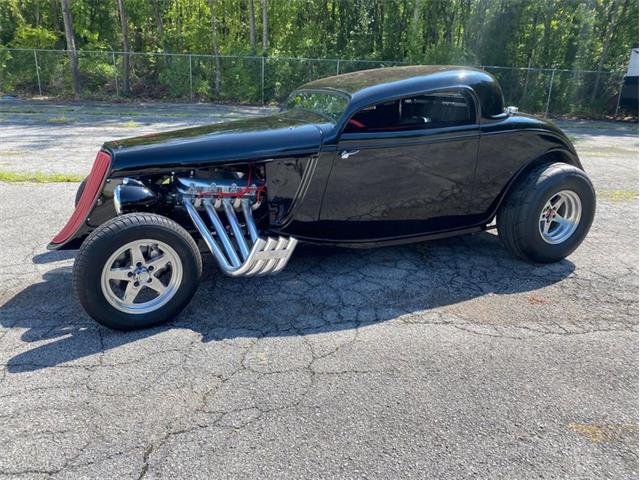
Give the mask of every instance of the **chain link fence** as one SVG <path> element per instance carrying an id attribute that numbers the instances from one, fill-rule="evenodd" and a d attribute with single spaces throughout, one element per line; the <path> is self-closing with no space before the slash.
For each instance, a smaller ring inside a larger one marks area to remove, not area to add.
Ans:
<path id="1" fill-rule="evenodd" d="M 121 97 L 165 100 L 227 102 L 258 104 L 280 102 L 297 86 L 318 78 L 360 70 L 401 65 L 406 63 L 389 61 L 297 58 L 289 57 L 217 56 L 212 55 L 95 51 L 77 51 L 82 85 L 82 97 L 87 99 L 106 100 Z M 516 105 L 523 111 L 548 115 L 563 115 L 567 114 L 597 116 L 616 114 L 623 73 L 575 70 L 490 66 L 479 66 L 497 77 L 503 89 L 507 104 Z M 0 48 L 0 93 L 12 95 L 36 95 L 65 98 L 72 97 L 73 93 L 68 52 L 64 50 L 22 49 Z M 123 66 L 125 55 L 130 59 L 130 92 L 123 92 Z"/>

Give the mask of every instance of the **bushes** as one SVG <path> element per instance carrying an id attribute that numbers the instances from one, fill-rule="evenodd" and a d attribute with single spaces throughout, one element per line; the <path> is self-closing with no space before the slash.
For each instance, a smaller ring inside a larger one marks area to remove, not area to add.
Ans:
<path id="1" fill-rule="evenodd" d="M 212 55 L 168 55 L 157 53 L 140 54 L 130 54 L 131 97 L 167 100 L 186 100 L 234 102 L 254 104 L 280 102 L 295 88 L 314 79 L 353 71 L 398 65 L 396 61 L 332 60 L 264 57 L 220 57 L 220 90 L 216 92 L 216 75 L 217 63 Z M 503 67 L 486 67 L 487 71 L 496 76 L 502 86 L 507 104 L 519 106 L 523 111 L 544 113 L 549 100 L 549 113 L 559 114 L 602 115 L 614 113 L 621 74 L 601 73 L 597 95 L 591 99 L 597 75 L 592 72 L 552 70 L 518 69 Z M 110 99 L 123 95 L 123 54 L 104 51 L 78 51 L 83 97 L 95 99 Z M 36 73 L 34 50 L 0 49 L 0 91 L 4 93 L 30 95 L 38 94 L 38 77 Z M 72 95 L 68 54 L 63 51 L 37 49 L 36 53 L 43 95 L 65 97 Z"/>

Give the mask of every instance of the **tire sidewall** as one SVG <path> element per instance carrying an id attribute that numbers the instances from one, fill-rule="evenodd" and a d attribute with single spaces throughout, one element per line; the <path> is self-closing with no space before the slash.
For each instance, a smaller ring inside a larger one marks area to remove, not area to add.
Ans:
<path id="1" fill-rule="evenodd" d="M 81 198 L 87 182 L 87 178 L 85 178 L 80 184 L 76 192 L 75 200 L 74 201 L 75 206 L 77 206 Z"/>
<path id="2" fill-rule="evenodd" d="M 529 202 L 530 207 L 526 210 L 524 220 L 521 224 L 524 230 L 523 235 L 526 241 L 522 248 L 524 254 L 531 259 L 538 262 L 551 262 L 561 260 L 570 254 L 582 243 L 590 228 L 595 212 L 595 193 L 589 180 L 579 171 L 561 171 L 547 177 L 542 176 L 532 193 L 532 197 Z M 563 242 L 556 244 L 547 243 L 543 238 L 539 230 L 539 219 L 546 202 L 554 195 L 563 190 L 569 190 L 575 192 L 580 198 L 582 209 L 581 217 L 578 226 L 571 236 Z"/>
<path id="3" fill-rule="evenodd" d="M 190 245 L 174 231 L 159 225 L 146 224 L 142 225 L 131 225 L 95 239 L 91 244 L 91 256 L 89 260 L 82 263 L 77 274 L 79 283 L 77 291 L 80 302 L 87 312 L 98 322 L 109 327 L 125 330 L 129 330 L 148 327 L 162 323 L 178 314 L 189 301 L 195 292 L 200 274 L 199 265 Z M 109 303 L 102 292 L 101 277 L 104 266 L 114 252 L 121 247 L 130 242 L 143 239 L 152 239 L 166 243 L 174 249 L 182 263 L 183 273 L 181 282 L 174 296 L 165 304 L 155 311 L 143 314 L 128 314 L 117 309 Z"/>

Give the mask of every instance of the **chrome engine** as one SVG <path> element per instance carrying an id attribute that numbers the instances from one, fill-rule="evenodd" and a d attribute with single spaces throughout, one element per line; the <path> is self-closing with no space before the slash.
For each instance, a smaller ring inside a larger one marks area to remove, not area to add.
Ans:
<path id="1" fill-rule="evenodd" d="M 265 185 L 259 181 L 251 182 L 250 171 L 246 179 L 242 174 L 226 172 L 211 179 L 193 176 L 177 176 L 173 181 L 181 201 L 197 229 L 224 272 L 232 277 L 262 275 L 279 272 L 285 267 L 298 241 L 292 237 L 261 237 L 254 219 L 253 211 L 259 208 L 265 194 Z M 211 228 L 206 222 L 197 209 L 203 209 L 210 222 Z"/>
<path id="2" fill-rule="evenodd" d="M 216 208 L 220 208 L 222 198 L 231 198 L 238 202 L 241 198 L 248 199 L 254 208 L 259 207 L 258 196 L 264 187 L 254 183 L 247 185 L 247 181 L 229 174 L 220 178 L 210 179 L 187 177 L 176 177 L 175 184 L 180 195 L 201 198 L 209 198 L 216 201 Z"/>

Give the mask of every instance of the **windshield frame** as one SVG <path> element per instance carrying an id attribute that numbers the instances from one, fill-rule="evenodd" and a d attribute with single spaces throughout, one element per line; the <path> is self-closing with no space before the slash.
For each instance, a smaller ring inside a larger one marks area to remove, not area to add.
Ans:
<path id="1" fill-rule="evenodd" d="M 327 88 L 299 88 L 294 90 L 290 93 L 282 104 L 280 111 L 283 112 L 299 110 L 313 113 L 322 117 L 337 125 L 344 118 L 348 111 L 351 100 L 351 95 L 345 92 L 339 90 Z M 296 108 L 286 109 L 286 106 L 294 95 L 301 92 L 308 93 L 319 93 L 331 96 L 340 96 L 345 98 L 347 102 L 343 111 L 338 118 L 334 118 L 326 113 L 315 110 L 311 110 L 306 108 Z"/>

